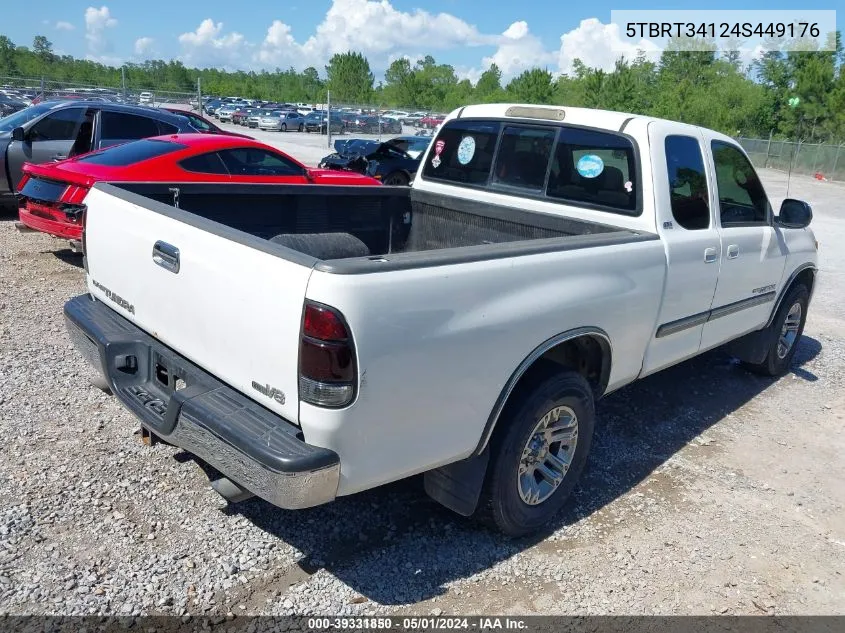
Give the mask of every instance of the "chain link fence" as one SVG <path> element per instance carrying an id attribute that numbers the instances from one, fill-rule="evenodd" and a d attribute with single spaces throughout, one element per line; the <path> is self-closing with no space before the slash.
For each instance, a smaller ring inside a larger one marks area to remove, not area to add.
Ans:
<path id="1" fill-rule="evenodd" d="M 12 90 L 27 95 L 34 100 L 41 101 L 51 99 L 103 99 L 125 103 L 155 105 L 164 104 L 179 104 L 192 105 L 197 103 L 198 92 L 183 92 L 122 85 L 110 86 L 106 85 L 65 81 L 41 78 L 10 76 L 0 76 L 0 88 Z"/>
<path id="2" fill-rule="evenodd" d="M 845 181 L 845 144 L 832 144 L 808 143 L 767 139 L 755 139 L 739 137 L 738 141 L 746 151 L 756 167 L 788 171 L 799 174 L 803 174 L 830 181 Z"/>

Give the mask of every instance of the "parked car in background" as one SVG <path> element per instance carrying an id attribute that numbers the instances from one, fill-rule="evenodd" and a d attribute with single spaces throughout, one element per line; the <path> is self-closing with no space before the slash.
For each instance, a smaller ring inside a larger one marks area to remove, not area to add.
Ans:
<path id="1" fill-rule="evenodd" d="M 266 108 L 255 109 L 245 120 L 245 125 L 249 128 L 258 128 L 259 120 L 263 117 L 269 116 L 273 114 L 274 110 Z"/>
<path id="2" fill-rule="evenodd" d="M 165 134 L 195 132 L 188 119 L 165 110 L 104 102 L 82 101 L 61 101 L 43 103 L 31 106 L 0 120 L 0 200 L 14 197 L 21 176 L 24 163 L 42 163 L 61 160 L 127 141 Z"/>
<path id="3" fill-rule="evenodd" d="M 436 128 L 442 124 L 445 118 L 445 115 L 435 114 L 430 114 L 420 119 L 419 123 L 420 127 L 427 128 Z"/>
<path id="4" fill-rule="evenodd" d="M 8 116 L 25 108 L 29 105 L 19 97 L 8 95 L 10 94 L 0 93 L 0 118 Z"/>
<path id="5" fill-rule="evenodd" d="M 22 223 L 32 229 L 70 240 L 80 240 L 82 230 L 82 203 L 90 188 L 98 181 L 119 182 L 123 181 L 286 184 L 359 185 L 378 185 L 380 180 L 364 175 L 307 167 L 283 152 L 255 140 L 223 135 L 177 134 L 133 141 L 56 163 L 24 166 L 19 195 L 19 215 Z"/>
<path id="6" fill-rule="evenodd" d="M 371 176 L 388 185 L 409 185 L 420 166 L 421 156 L 414 158 L 403 149 L 407 142 L 399 139 L 394 139 L 384 142 L 366 139 L 335 140 L 334 146 L 335 152 L 323 158 L 319 164 L 322 168 L 353 171 Z"/>
<path id="7" fill-rule="evenodd" d="M 258 127 L 266 130 L 286 132 L 289 131 L 304 131 L 304 117 L 295 111 L 275 111 L 269 116 L 263 116 L 259 121 Z"/>
<path id="8" fill-rule="evenodd" d="M 305 116 L 304 122 L 305 132 L 316 132 L 326 134 L 328 129 L 327 114 L 323 112 L 313 112 Z M 331 130 L 332 134 L 342 134 L 345 128 L 339 113 L 332 112 L 330 120 Z"/>
<path id="9" fill-rule="evenodd" d="M 153 102 L 154 95 L 150 92 L 141 92 L 137 101 L 141 104 L 149 104 Z"/>
<path id="10" fill-rule="evenodd" d="M 429 113 L 419 111 L 421 112 L 415 112 L 402 117 L 402 122 L 406 125 L 410 125 L 415 127 L 419 126 L 419 122 Z"/>
<path id="11" fill-rule="evenodd" d="M 231 104 L 227 104 L 218 109 L 215 113 L 218 119 L 222 122 L 231 122 L 232 120 L 233 113 L 237 110 L 237 106 Z"/>
<path id="12" fill-rule="evenodd" d="M 402 124 L 398 118 L 393 118 L 381 117 L 378 121 L 379 126 L 375 132 L 384 134 L 401 134 L 403 130 Z"/>
<path id="13" fill-rule="evenodd" d="M 204 112 L 209 115 L 212 116 L 217 109 L 223 105 L 222 100 L 218 99 L 212 99 L 205 102 L 204 107 Z"/>
<path id="14" fill-rule="evenodd" d="M 162 108 L 170 112 L 187 118 L 193 128 L 200 133 L 213 134 L 222 134 L 245 138 L 252 138 L 250 136 L 240 133 L 222 129 L 207 119 L 195 113 L 177 108 Z"/>
<path id="15" fill-rule="evenodd" d="M 399 136 L 388 141 L 392 146 L 404 151 L 412 158 L 419 159 L 426 150 L 430 144 L 432 137 L 408 136 Z"/>
<path id="16" fill-rule="evenodd" d="M 254 111 L 258 108 L 250 107 L 240 107 L 233 112 L 231 118 L 232 123 L 236 125 L 245 125 L 246 118 Z"/>

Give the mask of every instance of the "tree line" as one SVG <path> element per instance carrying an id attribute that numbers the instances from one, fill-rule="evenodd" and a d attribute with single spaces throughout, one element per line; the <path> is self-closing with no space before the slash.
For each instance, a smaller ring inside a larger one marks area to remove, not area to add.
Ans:
<path id="1" fill-rule="evenodd" d="M 336 53 L 325 67 L 324 77 L 315 67 L 257 72 L 188 68 L 178 61 L 151 60 L 123 65 L 127 88 L 193 92 L 200 77 L 204 94 L 299 102 L 324 102 L 329 89 L 334 103 L 382 106 L 445 112 L 470 103 L 519 102 L 600 108 L 656 116 L 705 126 L 732 135 L 801 138 L 809 142 L 845 142 L 845 56 L 838 31 L 833 51 L 808 52 L 769 52 L 745 67 L 736 53 L 721 54 L 678 45 L 667 48 L 656 62 L 641 55 L 633 59 L 620 58 L 610 72 L 588 67 L 578 59 L 574 60 L 572 72 L 556 77 L 546 69 L 532 68 L 503 83 L 501 70 L 493 63 L 475 83 L 458 77 L 452 65 L 439 63 L 430 55 L 415 62 L 402 58 L 393 61 L 378 83 L 366 57 L 359 52 Z M 43 77 L 53 80 L 113 87 L 121 86 L 121 68 L 54 53 L 48 38 L 36 35 L 31 47 L 15 45 L 8 37 L 0 35 L 0 76 Z"/>

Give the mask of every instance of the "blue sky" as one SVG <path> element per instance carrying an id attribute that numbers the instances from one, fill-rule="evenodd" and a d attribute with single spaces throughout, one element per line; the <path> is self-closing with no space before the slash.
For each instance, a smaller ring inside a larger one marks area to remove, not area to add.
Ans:
<path id="1" fill-rule="evenodd" d="M 154 58 L 179 59 L 191 66 L 255 69 L 316 66 L 322 75 L 324 64 L 332 53 L 350 49 L 363 51 L 379 76 L 393 59 L 404 55 L 414 59 L 430 52 L 438 61 L 453 64 L 460 75 L 474 79 L 492 62 L 496 62 L 508 77 L 537 64 L 556 72 L 567 72 L 575 55 L 590 66 L 609 68 L 620 53 L 618 27 L 610 23 L 611 9 L 623 7 L 601 0 L 569 6 L 549 0 L 536 0 L 532 2 L 463 0 L 262 0 L 258 2 L 223 0 L 176 2 L 172 0 L 113 0 L 104 4 L 73 0 L 38 0 L 37 6 L 24 2 L 8 2 L 4 8 L 0 31 L 17 44 L 30 45 L 35 34 L 47 35 L 57 52 L 114 64 Z M 744 3 L 743 9 L 793 9 L 798 4 L 791 0 L 758 0 Z M 623 5 L 625 9 L 684 9 L 685 3 L 653 1 L 646 3 L 630 2 Z M 831 9 L 834 3 L 801 2 L 801 9 Z M 735 2 L 711 2 L 704 6 L 710 9 L 736 9 Z"/>

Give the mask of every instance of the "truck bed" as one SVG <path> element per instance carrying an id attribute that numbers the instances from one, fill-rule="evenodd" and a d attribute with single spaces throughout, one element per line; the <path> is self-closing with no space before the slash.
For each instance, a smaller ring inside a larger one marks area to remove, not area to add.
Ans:
<path id="1" fill-rule="evenodd" d="M 641 233 L 610 225 L 527 211 L 424 192 L 405 187 L 362 188 L 358 187 L 308 185 L 253 185 L 117 183 L 113 185 L 98 185 L 113 195 L 167 215 L 175 214 L 212 232 L 219 232 L 224 226 L 257 239 L 251 242 L 254 246 L 263 241 L 271 241 L 320 260 L 316 267 L 331 272 L 372 271 L 374 259 L 387 268 L 439 264 L 542 251 L 578 248 L 655 238 L 653 234 Z M 179 213 L 174 205 L 194 217 Z"/>

